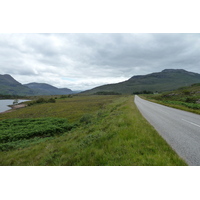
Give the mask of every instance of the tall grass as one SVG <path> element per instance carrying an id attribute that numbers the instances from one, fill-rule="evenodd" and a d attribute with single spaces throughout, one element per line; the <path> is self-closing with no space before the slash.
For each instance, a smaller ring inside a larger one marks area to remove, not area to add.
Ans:
<path id="1" fill-rule="evenodd" d="M 78 120 L 86 113 L 92 113 L 99 109 L 101 109 L 106 105 L 113 101 L 113 100 L 118 98 L 118 96 L 110 95 L 112 96 L 101 96 L 97 95 L 99 96 L 76 96 L 72 98 L 60 99 L 56 99 L 56 103 L 50 103 L 36 104 L 26 107 L 27 108 L 17 110 L 10 113 L 8 113 L 0 114 L 0 120 L 7 119 L 20 118 L 24 119 L 29 118 L 39 118 L 52 117 L 67 118 L 69 122 L 74 122 Z M 29 103 L 31 102 L 27 102 L 27 104 Z"/>
<path id="2" fill-rule="evenodd" d="M 40 165 L 44 166 L 48 165 L 81 166 L 148 166 L 187 165 L 171 148 L 154 129 L 142 116 L 136 107 L 133 101 L 133 96 L 122 96 L 111 99 L 104 100 L 108 97 L 101 97 L 101 106 L 99 106 L 100 102 L 99 98 L 97 102 L 98 106 L 91 101 L 97 98 L 87 96 L 87 100 L 97 109 L 87 113 L 83 112 L 82 117 L 79 117 L 79 125 L 77 128 L 65 133 L 61 136 L 57 136 L 50 140 L 37 144 L 31 145 L 27 148 L 14 150 L 7 152 L 0 152 L 0 165 Z M 90 105 L 85 101 L 86 107 Z M 82 98 L 86 98 L 86 97 L 80 97 L 80 103 Z M 81 102 L 84 109 L 86 109 Z"/>

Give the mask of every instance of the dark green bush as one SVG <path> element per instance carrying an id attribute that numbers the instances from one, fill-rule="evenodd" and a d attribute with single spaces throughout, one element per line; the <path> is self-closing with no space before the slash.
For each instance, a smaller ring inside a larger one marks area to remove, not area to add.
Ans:
<path id="1" fill-rule="evenodd" d="M 72 98 L 74 96 L 72 95 L 68 94 L 70 95 L 61 95 L 60 97 L 61 99 L 68 98 Z"/>
<path id="2" fill-rule="evenodd" d="M 184 90 L 183 93 L 185 95 L 190 95 L 190 91 L 186 90 Z"/>
<path id="3" fill-rule="evenodd" d="M 121 95 L 121 93 L 114 92 L 110 91 L 111 92 L 105 91 L 102 91 L 94 93 L 94 95 Z"/>
<path id="4" fill-rule="evenodd" d="M 143 94 L 153 94 L 153 92 L 151 91 L 143 90 L 145 91 L 141 91 L 133 92 L 134 95 Z"/>
<path id="5" fill-rule="evenodd" d="M 46 101 L 49 103 L 55 103 L 57 101 L 55 99 L 51 98 Z"/>
<path id="6" fill-rule="evenodd" d="M 46 103 L 46 100 L 43 98 L 40 98 L 34 102 L 38 103 Z"/>
<path id="7" fill-rule="evenodd" d="M 49 98 L 51 99 L 45 100 L 44 98 L 40 98 L 35 101 L 32 101 L 27 104 L 29 106 L 30 106 L 37 104 L 48 103 L 56 103 L 56 100 L 53 98 Z"/>
<path id="8" fill-rule="evenodd" d="M 187 97 L 189 98 L 186 98 L 185 102 L 190 103 L 195 103 L 196 101 L 196 99 L 192 97 Z"/>

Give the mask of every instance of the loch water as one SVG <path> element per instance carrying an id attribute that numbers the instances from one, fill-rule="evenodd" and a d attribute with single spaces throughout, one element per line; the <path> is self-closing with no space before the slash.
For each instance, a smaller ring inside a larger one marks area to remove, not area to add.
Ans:
<path id="1" fill-rule="evenodd" d="M 4 112 L 11 109 L 11 108 L 7 106 L 9 105 L 13 105 L 14 100 L 8 99 L 10 100 L 0 100 L 0 113 L 3 112 Z M 28 100 L 18 100 L 18 103 L 23 103 L 21 102 L 30 101 Z"/>

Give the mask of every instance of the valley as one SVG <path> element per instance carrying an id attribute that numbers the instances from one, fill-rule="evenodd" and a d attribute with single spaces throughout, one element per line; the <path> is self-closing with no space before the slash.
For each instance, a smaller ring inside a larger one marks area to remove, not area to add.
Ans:
<path id="1" fill-rule="evenodd" d="M 134 76 L 128 80 L 121 83 L 102 86 L 76 94 L 67 94 L 72 90 L 64 89 L 59 89 L 47 84 L 32 83 L 25 86 L 19 83 L 7 75 L 2 77 L 7 79 L 7 86 L 1 81 L 1 95 L 2 99 L 9 97 L 15 99 L 20 97 L 19 95 L 23 95 L 32 101 L 24 102 L 27 106 L 23 108 L 0 114 L 0 126 L 2 127 L 0 131 L 0 165 L 8 165 L 21 166 L 25 165 L 38 166 L 60 165 L 83 166 L 147 166 L 183 166 L 187 164 L 169 145 L 149 123 L 142 116 L 134 102 L 134 94 L 139 94 L 142 98 L 162 104 L 200 114 L 199 99 L 200 83 L 200 75 L 182 70 L 163 70 L 162 72 L 149 74 L 144 76 Z M 15 87 L 16 90 L 8 89 L 10 87 Z M 6 89 L 11 92 L 5 93 Z M 57 94 L 58 90 L 62 93 Z"/>
<path id="2" fill-rule="evenodd" d="M 162 71 L 145 75 L 141 75 L 133 76 L 127 80 L 126 81 L 114 84 L 110 84 L 104 85 L 87 90 L 81 92 L 78 88 L 76 92 L 68 88 L 57 88 L 49 84 L 45 83 L 35 83 L 35 82 L 23 85 L 17 81 L 11 76 L 7 74 L 5 75 L 0 75 L 0 94 L 5 95 L 16 95 L 29 96 L 52 95 L 59 95 L 74 94 L 78 93 L 82 95 L 101 94 L 133 94 L 140 93 L 143 91 L 148 91 L 152 93 L 157 93 L 175 90 L 181 87 L 185 87 L 200 82 L 200 74 L 191 72 L 181 69 L 166 69 Z"/>

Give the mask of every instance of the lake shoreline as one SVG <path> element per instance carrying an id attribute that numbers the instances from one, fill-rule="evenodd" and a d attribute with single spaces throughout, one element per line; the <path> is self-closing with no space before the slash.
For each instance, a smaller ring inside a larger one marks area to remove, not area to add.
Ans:
<path id="1" fill-rule="evenodd" d="M 23 107 L 27 107 L 27 104 L 20 104 L 16 105 L 7 105 L 12 109 L 7 110 L 3 112 L 0 112 L 0 114 L 2 114 L 12 112 L 18 109 L 25 108 Z"/>

